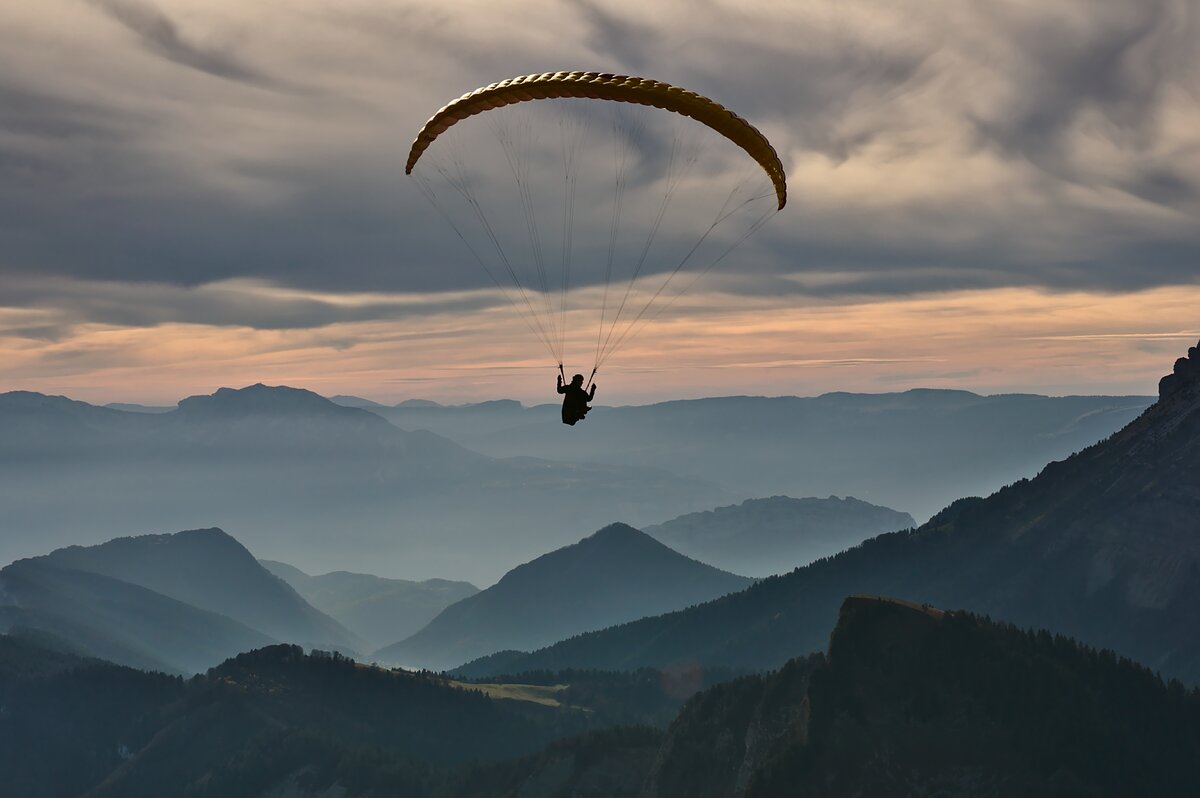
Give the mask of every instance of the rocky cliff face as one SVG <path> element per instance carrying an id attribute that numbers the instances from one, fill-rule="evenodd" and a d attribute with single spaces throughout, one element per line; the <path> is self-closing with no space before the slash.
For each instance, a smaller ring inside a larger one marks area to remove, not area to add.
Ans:
<path id="1" fill-rule="evenodd" d="M 1189 349 L 1187 357 L 1180 358 L 1175 362 L 1172 374 L 1163 377 L 1159 384 L 1159 394 L 1160 400 L 1181 391 L 1189 391 L 1194 393 L 1200 386 L 1200 342 L 1198 345 Z"/>

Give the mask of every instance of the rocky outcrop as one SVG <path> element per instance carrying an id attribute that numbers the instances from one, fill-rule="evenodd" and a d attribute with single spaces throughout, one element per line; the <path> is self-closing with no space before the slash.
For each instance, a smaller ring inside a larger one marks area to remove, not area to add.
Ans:
<path id="1" fill-rule="evenodd" d="M 1172 374 L 1164 376 L 1159 383 L 1159 394 L 1160 400 L 1185 390 L 1196 391 L 1200 386 L 1200 342 L 1198 345 L 1190 348 L 1187 357 L 1180 358 L 1175 362 Z"/>

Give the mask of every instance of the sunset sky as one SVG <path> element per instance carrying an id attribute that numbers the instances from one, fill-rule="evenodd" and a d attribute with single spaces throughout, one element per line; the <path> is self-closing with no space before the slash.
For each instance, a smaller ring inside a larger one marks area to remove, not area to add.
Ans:
<path id="1" fill-rule="evenodd" d="M 502 397 L 551 402 L 554 364 L 486 276 L 462 258 L 403 170 L 409 144 L 427 117 L 448 101 L 483 84 L 526 73 L 578 68 L 650 76 L 709 95 L 751 120 L 772 140 L 788 172 L 791 201 L 743 250 L 674 304 L 600 372 L 601 404 L 711 395 L 789 394 L 941 387 L 998 392 L 1147 394 L 1200 333 L 1200 6 L 1190 0 L 1064 0 L 829 2 L 434 2 L 267 0 L 40 0 L 0 5 L 0 390 L 35 390 L 95 402 L 173 403 L 183 396 L 263 381 L 394 402 L 416 396 L 454 403 Z M 573 303 L 587 308 L 598 289 L 584 280 Z M 584 371 L 589 333 L 575 342 Z"/>

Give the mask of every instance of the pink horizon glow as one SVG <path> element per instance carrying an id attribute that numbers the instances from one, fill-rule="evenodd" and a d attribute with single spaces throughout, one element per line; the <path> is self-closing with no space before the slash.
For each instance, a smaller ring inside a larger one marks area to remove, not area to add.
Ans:
<path id="1" fill-rule="evenodd" d="M 967 389 L 980 393 L 1153 394 L 1158 380 L 1200 336 L 1194 310 L 1200 306 L 1200 287 L 1160 289 L 1120 295 L 1083 292 L 1051 293 L 1025 289 L 995 289 L 869 301 L 807 304 L 769 298 L 737 299 L 697 296 L 630 343 L 598 376 L 598 404 L 629 404 L 717 395 L 814 395 L 830 391 L 891 392 L 917 387 Z M 175 324 L 146 327 L 81 325 L 60 341 L 42 342 L 0 337 L 0 389 L 61 394 L 93 403 L 124 402 L 171 404 L 185 396 L 260 382 L 306 388 L 325 395 L 350 394 L 389 404 L 415 397 L 451 404 L 510 397 L 531 404 L 554 401 L 553 367 L 521 320 L 504 308 L 468 315 L 427 316 L 405 321 L 338 324 L 316 329 L 270 330 Z M 566 368 L 587 373 L 589 345 L 579 340 L 570 350 L 582 355 Z"/>

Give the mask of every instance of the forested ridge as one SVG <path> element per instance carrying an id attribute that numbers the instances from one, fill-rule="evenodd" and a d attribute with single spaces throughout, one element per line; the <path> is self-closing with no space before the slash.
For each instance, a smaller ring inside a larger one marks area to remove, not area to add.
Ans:
<path id="1" fill-rule="evenodd" d="M 345 796 L 508 797 L 536 787 L 537 794 L 593 796 L 774 796 L 806 789 L 832 795 L 891 795 L 940 789 L 962 794 L 1190 796 L 1200 774 L 1200 691 L 1162 678 L 1137 663 L 1044 631 L 1028 631 L 963 612 L 948 613 L 902 601 L 865 597 L 846 600 L 827 652 L 795 658 L 776 671 L 760 675 L 707 674 L 722 681 L 694 694 L 679 711 L 667 673 L 648 669 L 636 673 L 542 672 L 495 678 L 500 685 L 562 685 L 558 707 L 495 698 L 438 674 L 397 672 L 361 665 L 336 654 L 305 654 L 294 646 L 275 646 L 241 655 L 189 681 L 51 651 L 24 638 L 0 637 L 0 758 L 7 788 L 22 796 L 213 796 L 324 795 L 330 788 Z"/>

